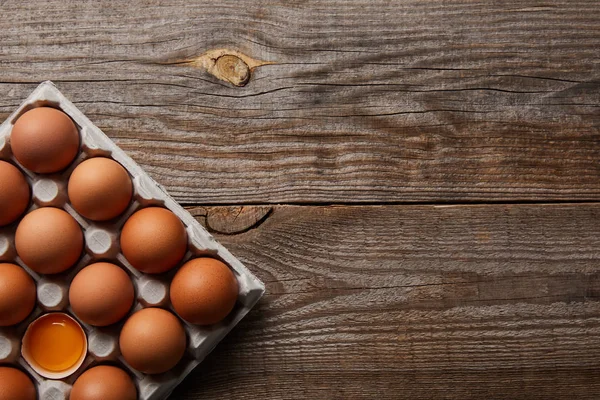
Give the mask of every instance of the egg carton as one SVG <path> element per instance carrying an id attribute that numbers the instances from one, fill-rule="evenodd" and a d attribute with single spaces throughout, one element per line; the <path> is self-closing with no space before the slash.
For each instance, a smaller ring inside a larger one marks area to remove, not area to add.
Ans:
<path id="1" fill-rule="evenodd" d="M 155 181 L 65 97 L 49 80 L 40 84 L 24 102 L 0 127 L 0 159 L 12 163 L 24 173 L 32 189 L 32 198 L 28 213 L 40 207 L 50 206 L 62 208 L 75 218 L 82 228 L 85 240 L 84 254 L 74 267 L 59 275 L 40 275 L 28 268 L 16 254 L 13 237 L 18 221 L 0 230 L 0 262 L 11 262 L 22 266 L 33 278 L 37 285 L 37 304 L 31 315 L 16 327 L 0 328 L 0 364 L 18 365 L 29 374 L 36 385 L 40 400 L 66 400 L 76 379 L 88 368 L 101 363 L 120 366 L 130 373 L 137 387 L 139 400 L 165 400 L 180 382 L 197 366 L 258 301 L 265 292 L 264 284 L 210 234 Z M 199 256 L 209 256 L 222 260 L 233 270 L 239 284 L 238 302 L 228 317 L 220 323 L 206 327 L 193 325 L 180 318 L 186 332 L 188 345 L 183 359 L 171 370 L 159 375 L 146 375 L 130 367 L 119 353 L 119 333 L 125 321 L 133 312 L 146 307 L 158 307 L 167 309 L 177 315 L 169 301 L 169 284 L 177 269 L 188 260 Z M 61 109 L 77 124 L 81 139 L 81 148 L 77 158 L 64 172 L 48 175 L 36 174 L 20 165 L 12 155 L 10 148 L 10 134 L 15 121 L 25 112 L 38 106 L 49 106 Z M 170 272 L 159 276 L 145 274 L 135 269 L 120 252 L 119 233 L 124 223 L 136 211 L 147 206 L 163 206 L 174 212 L 185 225 L 188 236 L 188 250 L 182 262 Z M 57 311 L 64 312 L 77 320 L 86 332 L 88 343 L 88 354 L 82 366 L 72 375 L 62 380 L 47 379 L 37 374 L 21 356 L 21 340 L 29 324 L 43 314 Z M 96 261 L 109 261 L 122 266 L 133 280 L 136 296 L 135 305 L 128 315 L 117 324 L 106 328 L 98 328 L 86 324 L 75 315 L 69 305 L 68 292 L 70 283 L 79 270 Z M 69 203 L 66 189 L 69 176 L 75 167 L 84 160 L 96 156 L 110 157 L 126 168 L 132 178 L 134 189 L 134 197 L 127 211 L 115 221 L 99 223 L 88 220 L 76 212 Z"/>

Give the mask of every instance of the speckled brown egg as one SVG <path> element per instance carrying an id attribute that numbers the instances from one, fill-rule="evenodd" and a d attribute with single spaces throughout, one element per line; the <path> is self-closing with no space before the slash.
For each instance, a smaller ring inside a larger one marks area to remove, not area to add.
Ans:
<path id="1" fill-rule="evenodd" d="M 133 190 L 131 178 L 125 169 L 117 162 L 108 158 L 99 157 L 86 160 L 77 166 L 72 173 L 68 183 L 68 195 L 71 203 L 77 212 L 90 220 L 99 221 L 104 221 L 112 219 L 123 213 L 131 202 Z"/>
<path id="2" fill-rule="evenodd" d="M 165 208 L 149 207 L 136 212 L 128 219 L 123 227 L 120 240 L 122 252 L 133 267 L 143 272 L 152 274 L 165 272 L 176 266 L 183 258 L 187 250 L 187 236 L 184 225 L 176 215 Z"/>
<path id="3" fill-rule="evenodd" d="M 137 400 L 137 390 L 130 376 L 120 368 L 113 366 L 101 365 L 92 368 L 84 372 L 75 382 L 70 395 L 69 400 Z"/>
<path id="4" fill-rule="evenodd" d="M 182 318 L 191 323 L 201 325 L 210 325 L 221 321 L 231 312 L 237 300 L 238 294 L 238 283 L 232 271 L 221 261 L 211 258 L 204 257 L 191 260 L 184 264 L 177 272 L 171 284 L 170 291 L 171 301 L 175 310 Z"/>
<path id="5" fill-rule="evenodd" d="M 36 287 L 35 283 L 31 277 L 24 269 L 17 265 L 8 263 L 0 263 L 0 326 L 10 326 L 21 322 L 31 313 L 35 306 L 36 300 Z"/>
<path id="6" fill-rule="evenodd" d="M 98 262 L 84 268 L 74 277 L 69 290 L 69 300 L 75 314 L 85 323 L 96 326 L 105 326 L 113 324 L 124 318 L 134 303 L 134 287 L 129 275 L 119 266 L 105 262 Z"/>
<path id="7" fill-rule="evenodd" d="M 168 311 L 157 308 L 145 308 L 133 314 L 125 323 L 120 334 L 120 350 L 126 362 L 138 371 L 148 374 L 156 374 L 165 372 L 174 367 L 182 359 L 186 346 L 186 337 L 184 329 L 178 318 Z"/>
<path id="8" fill-rule="evenodd" d="M 18 369 L 4 366 L 0 368 L 0 400 L 36 400 L 36 390 L 32 381 L 25 373 Z"/>
<path id="9" fill-rule="evenodd" d="M 23 174 L 13 165 L 4 161 L 0 161 L 0 226 L 6 225 L 11 223 L 18 219 L 25 211 L 29 205 L 30 197 L 30 188 Z"/>
<path id="10" fill-rule="evenodd" d="M 10 140 L 12 151 L 17 160 L 26 168 L 37 173 L 53 173 L 63 170 L 75 159 L 79 150 L 80 138 L 76 125 L 66 114 L 59 110 L 49 107 L 39 107 L 26 112 L 16 121 L 13 127 Z"/>
<path id="11" fill-rule="evenodd" d="M 35 271 L 42 274 L 53 274 L 63 272 L 75 264 L 81 255 L 84 241 L 82 232 L 80 227 L 73 217 L 63 210 L 50 207 L 43 207 L 30 212 L 22 219 L 17 228 L 15 238 L 16 251 L 25 264 Z"/>

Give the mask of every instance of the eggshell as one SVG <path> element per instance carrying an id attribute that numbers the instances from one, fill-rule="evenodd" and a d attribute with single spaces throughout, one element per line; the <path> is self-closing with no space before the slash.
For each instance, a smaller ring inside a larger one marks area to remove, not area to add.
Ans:
<path id="1" fill-rule="evenodd" d="M 183 258 L 187 250 L 187 236 L 184 225 L 178 217 L 167 209 L 156 207 L 149 207 L 136 212 L 128 219 L 123 227 L 120 240 L 122 252 L 133 267 L 143 272 L 152 274 L 165 272 L 176 266 Z"/>
<path id="2" fill-rule="evenodd" d="M 21 116 L 15 123 L 12 130 L 10 142 L 13 153 L 16 158 L 25 168 L 38 173 L 51 173 L 63 170 L 74 160 L 78 153 L 80 141 L 79 134 L 76 126 L 66 114 L 59 110 L 48 107 L 39 107 L 28 111 Z"/>
<path id="3" fill-rule="evenodd" d="M 36 389 L 31 379 L 22 371 L 11 367 L 0 367 L 0 400 L 36 400 Z"/>
<path id="4" fill-rule="evenodd" d="M 129 275 L 120 267 L 111 263 L 99 262 L 86 267 L 77 274 L 70 285 L 69 298 L 71 306 L 75 314 L 85 323 L 96 326 L 106 326 L 117 322 L 124 317 L 132 307 L 134 300 L 134 287 Z"/>
<path id="5" fill-rule="evenodd" d="M 156 374 L 165 372 L 174 367 L 182 359 L 186 346 L 186 337 L 184 329 L 178 318 L 168 311 L 157 308 L 145 308 L 135 313 L 126 321 L 120 335 L 120 350 L 126 362 L 135 369 L 146 374 Z"/>
<path id="6" fill-rule="evenodd" d="M 204 257 L 191 260 L 186 263 L 178 270 L 171 283 L 170 293 L 171 301 L 176 312 L 184 319 L 192 324 L 207 325 L 214 324 L 224 319 L 234 308 L 238 294 L 238 283 L 232 271 L 221 261 L 211 258 Z"/>
<path id="7" fill-rule="evenodd" d="M 72 388 L 69 400 L 137 400 L 137 390 L 130 376 L 120 368 L 112 366 L 101 365 L 92 368 L 86 371 L 77 379 Z"/>
<path id="8" fill-rule="evenodd" d="M 31 313 L 35 306 L 36 300 L 36 287 L 35 283 L 29 274 L 22 267 L 9 263 L 0 263 L 0 326 L 8 326 L 16 324 L 22 321 Z"/>
<path id="9" fill-rule="evenodd" d="M 131 178 L 127 172 L 119 163 L 107 158 L 99 157 L 85 160 L 75 168 L 69 179 L 68 188 L 68 195 L 71 203 L 77 212 L 90 220 L 99 221 L 104 221 L 112 219 L 123 213 L 131 202 L 133 190 Z"/>
<path id="10" fill-rule="evenodd" d="M 15 240 L 16 251 L 25 264 L 35 271 L 42 274 L 53 274 L 63 272 L 75 264 L 81 255 L 83 247 L 83 233 L 76 220 L 66 212 L 60 209 L 49 207 L 43 207 L 35 210 L 26 215 L 19 224 L 16 231 Z"/>
<path id="11" fill-rule="evenodd" d="M 4 161 L 0 161 L 0 226 L 6 225 L 12 223 L 22 215 L 28 207 L 30 199 L 30 187 L 21 171 L 11 164 Z"/>
<path id="12" fill-rule="evenodd" d="M 69 315 L 64 313 L 47 313 L 38 318 L 29 325 L 22 339 L 21 354 L 23 358 L 36 373 L 43 377 L 55 380 L 66 378 L 76 372 L 86 359 L 88 348 L 87 336 L 79 323 Z"/>

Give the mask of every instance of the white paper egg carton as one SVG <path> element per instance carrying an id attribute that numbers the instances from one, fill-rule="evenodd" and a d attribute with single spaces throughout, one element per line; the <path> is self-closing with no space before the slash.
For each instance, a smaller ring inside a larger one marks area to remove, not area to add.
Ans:
<path id="1" fill-rule="evenodd" d="M 99 363 L 118 365 L 129 372 L 137 386 L 139 400 L 153 400 L 166 399 L 177 385 L 197 366 L 258 301 L 265 291 L 264 284 L 213 237 L 157 183 L 68 100 L 59 91 L 52 82 L 46 81 L 39 85 L 17 110 L 0 127 L 0 160 L 9 161 L 21 169 L 32 188 L 32 201 L 28 212 L 45 205 L 64 209 L 78 221 L 84 231 L 85 245 L 84 254 L 75 266 L 60 275 L 39 275 L 27 267 L 17 256 L 14 245 L 14 233 L 18 222 L 0 229 L 0 262 L 11 262 L 21 265 L 36 281 L 38 298 L 35 310 L 26 320 L 14 327 L 0 328 L 0 364 L 19 365 L 28 372 L 37 386 L 39 400 L 66 400 L 76 378 L 87 369 Z M 98 328 L 84 324 L 72 311 L 68 303 L 68 286 L 79 270 L 95 261 L 108 261 L 123 266 L 132 279 L 136 292 L 136 303 L 131 313 L 145 307 L 159 307 L 168 309 L 176 315 L 169 301 L 169 283 L 179 266 L 189 259 L 203 255 L 219 258 L 231 267 L 239 283 L 238 302 L 233 312 L 221 323 L 208 327 L 195 326 L 181 319 L 187 333 L 188 345 L 183 360 L 173 369 L 161 375 L 145 375 L 127 365 L 119 352 L 119 332 L 127 317 L 112 327 Z M 68 114 L 78 126 L 81 138 L 81 150 L 77 158 L 68 169 L 58 174 L 46 175 L 35 174 L 21 166 L 11 154 L 10 143 L 11 130 L 17 118 L 30 109 L 39 106 L 53 106 Z M 160 276 L 144 274 L 132 267 L 120 252 L 119 231 L 129 216 L 139 209 L 153 205 L 164 206 L 176 214 L 186 226 L 189 242 L 188 251 L 182 263 L 168 273 Z M 56 311 L 66 312 L 80 322 L 86 332 L 88 340 L 88 355 L 82 366 L 72 375 L 62 380 L 49 380 L 38 375 L 21 356 L 21 339 L 28 325 L 42 314 Z M 116 222 L 96 223 L 83 218 L 69 205 L 66 188 L 70 174 L 79 163 L 93 156 L 111 157 L 127 169 L 132 178 L 134 189 L 134 198 L 129 208 Z"/>

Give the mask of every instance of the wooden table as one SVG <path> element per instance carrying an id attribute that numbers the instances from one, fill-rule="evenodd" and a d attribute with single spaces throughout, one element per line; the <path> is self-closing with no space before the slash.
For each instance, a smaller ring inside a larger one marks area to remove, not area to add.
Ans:
<path id="1" fill-rule="evenodd" d="M 600 398 L 600 8 L 597 0 L 563 1 L 402 0 L 298 1 L 94 1 L 56 0 L 47 2 L 0 1 L 0 119 L 6 118 L 41 80 L 50 79 L 102 129 L 161 183 L 267 284 L 267 294 L 251 314 L 173 394 L 172 399 L 596 399 Z"/>

